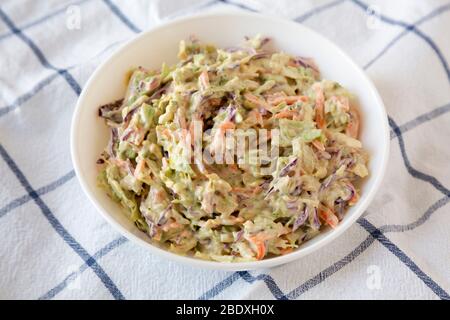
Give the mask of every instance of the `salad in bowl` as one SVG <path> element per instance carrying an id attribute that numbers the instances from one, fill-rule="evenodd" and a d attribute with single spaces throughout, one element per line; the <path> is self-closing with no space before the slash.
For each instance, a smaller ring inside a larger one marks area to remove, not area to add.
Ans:
<path id="1" fill-rule="evenodd" d="M 115 202 L 119 203 L 128 217 L 152 242 L 174 253 L 223 262 L 249 262 L 287 254 L 326 230 L 337 227 L 349 208 L 357 204 L 360 196 L 359 184 L 369 175 L 369 155 L 359 139 L 360 121 L 357 101 L 353 95 L 336 81 L 323 79 L 318 67 L 311 58 L 299 57 L 269 48 L 271 39 L 258 35 L 244 40 L 241 46 L 220 48 L 192 37 L 179 43 L 178 63 L 154 70 L 141 67 L 134 68 L 129 74 L 126 93 L 121 99 L 99 107 L 98 113 L 110 130 L 110 141 L 97 159 L 98 184 Z"/>

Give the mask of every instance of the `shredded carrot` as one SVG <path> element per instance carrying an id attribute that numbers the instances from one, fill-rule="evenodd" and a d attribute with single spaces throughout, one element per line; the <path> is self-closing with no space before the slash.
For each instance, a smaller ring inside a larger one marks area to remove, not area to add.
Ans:
<path id="1" fill-rule="evenodd" d="M 276 100 L 285 98 L 286 97 L 287 97 L 286 93 L 282 91 L 278 92 L 276 92 L 272 94 L 268 95 L 266 95 L 267 102 L 271 105 L 274 105 Z"/>
<path id="2" fill-rule="evenodd" d="M 240 223 L 244 222 L 244 218 L 240 217 L 238 217 L 230 216 L 231 220 L 235 223 Z"/>
<path id="3" fill-rule="evenodd" d="M 355 194 L 351 199 L 350 198 L 349 205 L 353 205 L 357 203 L 356 202 L 359 200 L 359 196 L 356 192 Z"/>
<path id="4" fill-rule="evenodd" d="M 291 248 L 283 248 L 285 249 L 280 249 L 280 251 L 281 255 L 285 255 L 292 252 L 294 250 Z"/>
<path id="5" fill-rule="evenodd" d="M 313 140 L 312 143 L 312 145 L 318 149 L 320 151 L 325 151 L 325 147 L 322 142 L 321 142 L 318 140 Z"/>
<path id="6" fill-rule="evenodd" d="M 257 260 L 260 260 L 264 258 L 265 254 L 265 250 L 266 250 L 264 242 L 258 242 L 256 243 L 257 249 L 257 257 L 256 255 Z"/>
<path id="7" fill-rule="evenodd" d="M 270 107 L 266 101 L 261 98 L 258 97 L 250 93 L 246 93 L 244 96 L 246 100 L 247 100 L 252 103 L 264 108 L 267 109 Z"/>
<path id="8" fill-rule="evenodd" d="M 257 124 L 263 125 L 263 119 L 262 115 L 259 110 L 255 108 L 249 112 L 248 117 L 247 119 L 251 119 L 254 118 Z"/>
<path id="9" fill-rule="evenodd" d="M 264 241 L 272 239 L 274 237 L 271 235 L 266 234 L 268 233 L 261 232 L 252 237 L 253 238 L 254 238 L 259 241 Z"/>
<path id="10" fill-rule="evenodd" d="M 274 115 L 274 118 L 278 119 L 285 118 L 292 118 L 299 115 L 299 114 L 297 110 L 284 110 L 279 113 Z"/>
<path id="11" fill-rule="evenodd" d="M 191 144 L 193 147 L 194 143 L 194 121 L 191 121 L 190 125 L 189 123 L 189 132 L 191 139 Z"/>
<path id="12" fill-rule="evenodd" d="M 306 102 L 310 99 L 306 96 L 274 96 L 276 97 L 271 97 L 273 98 L 267 101 L 272 105 L 275 106 L 283 102 L 284 102 L 289 105 L 294 103 L 297 102 Z"/>
<path id="13" fill-rule="evenodd" d="M 171 229 L 175 229 L 180 227 L 181 225 L 181 224 L 175 221 L 175 222 L 168 223 L 163 226 L 162 229 L 165 231 L 167 231 Z"/>
<path id="14" fill-rule="evenodd" d="M 249 194 L 253 193 L 253 191 L 247 188 L 237 187 L 233 187 L 232 190 L 234 192 L 240 193 Z"/>
<path id="15" fill-rule="evenodd" d="M 260 186 L 258 186 L 254 188 L 253 193 L 254 194 L 256 195 L 257 194 L 261 193 L 263 190 Z"/>
<path id="16" fill-rule="evenodd" d="M 157 202 L 161 202 L 166 199 L 166 196 L 164 191 L 160 190 L 156 192 L 155 197 L 155 201 Z"/>
<path id="17" fill-rule="evenodd" d="M 233 192 L 245 194 L 250 195 L 254 195 L 258 194 L 262 192 L 262 188 L 259 186 L 256 187 L 252 189 L 239 187 L 233 187 L 232 190 Z"/>
<path id="18" fill-rule="evenodd" d="M 235 128 L 235 124 L 233 122 L 229 121 L 227 121 L 223 122 L 220 126 L 220 130 L 224 133 L 227 129 L 233 129 Z"/>
<path id="19" fill-rule="evenodd" d="M 145 164 L 146 164 L 144 159 L 141 159 L 137 164 L 134 172 L 134 176 L 137 177 L 138 177 L 138 173 L 143 171 L 145 166 Z"/>
<path id="20" fill-rule="evenodd" d="M 205 69 L 200 75 L 199 78 L 201 88 L 203 91 L 207 89 L 210 86 L 208 73 Z"/>
<path id="21" fill-rule="evenodd" d="M 314 87 L 315 92 L 316 96 L 315 103 L 315 120 L 319 128 L 323 128 L 325 126 L 324 113 L 324 96 L 322 88 L 320 84 L 315 84 Z"/>
<path id="22" fill-rule="evenodd" d="M 250 237 L 249 240 L 255 245 L 256 249 L 256 259 L 259 260 L 263 259 L 265 255 L 266 251 L 266 248 L 264 242 L 256 238 L 258 236 L 253 236 L 255 237 Z"/>
<path id="23" fill-rule="evenodd" d="M 339 221 L 338 217 L 334 214 L 332 210 L 328 208 L 323 209 L 325 210 L 320 209 L 319 212 L 319 217 L 321 218 L 329 225 L 333 228 L 336 228 L 339 222 Z"/>
<path id="24" fill-rule="evenodd" d="M 169 129 L 165 128 L 162 132 L 162 134 L 166 136 L 167 138 L 171 139 L 172 137 L 172 135 Z"/>

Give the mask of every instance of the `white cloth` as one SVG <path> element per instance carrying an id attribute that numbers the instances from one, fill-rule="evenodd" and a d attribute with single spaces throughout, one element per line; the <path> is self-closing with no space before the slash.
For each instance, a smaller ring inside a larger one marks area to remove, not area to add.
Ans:
<path id="1" fill-rule="evenodd" d="M 450 4 L 437 0 L 371 1 L 369 10 L 360 1 L 280 1 L 258 0 L 200 1 L 190 0 L 150 1 L 100 0 L 63 1 L 1 0 L 0 8 L 0 298 L 115 299 L 190 299 L 204 298 L 227 299 L 293 298 L 300 299 L 336 298 L 368 299 L 427 299 L 450 298 L 450 219 L 448 203 L 450 196 L 449 143 L 450 121 L 450 42 L 446 31 L 450 29 Z M 149 28 L 165 20 L 200 12 L 252 10 L 295 20 L 321 33 L 339 45 L 360 65 L 365 67 L 382 95 L 391 118 L 392 142 L 387 174 L 381 189 L 364 217 L 333 243 L 305 258 L 273 269 L 239 273 L 199 270 L 167 261 L 124 239 L 101 218 L 82 191 L 74 175 L 69 150 L 69 127 L 78 92 L 95 68 L 122 42 L 134 36 L 135 32 Z"/>

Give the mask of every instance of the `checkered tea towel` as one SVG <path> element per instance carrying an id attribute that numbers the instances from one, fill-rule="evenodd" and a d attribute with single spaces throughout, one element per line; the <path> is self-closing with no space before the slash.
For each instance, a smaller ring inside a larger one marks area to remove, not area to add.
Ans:
<path id="1" fill-rule="evenodd" d="M 449 299 L 450 287 L 450 160 L 450 40 L 450 2 L 437 0 L 368 1 L 352 0 L 291 1 L 251 0 L 166 0 L 162 1 L 88 0 L 1 0 L 0 6 L 0 298 L 51 299 L 332 299 Z M 84 195 L 74 174 L 69 151 L 69 127 L 78 95 L 95 68 L 122 43 L 140 32 L 167 20 L 207 11 L 255 11 L 290 19 L 317 31 L 338 44 L 364 69 L 375 83 L 387 107 L 392 141 L 388 170 L 382 187 L 364 216 L 333 243 L 302 259 L 273 269 L 244 272 L 205 271 L 167 261 L 128 241 L 104 221 Z"/>

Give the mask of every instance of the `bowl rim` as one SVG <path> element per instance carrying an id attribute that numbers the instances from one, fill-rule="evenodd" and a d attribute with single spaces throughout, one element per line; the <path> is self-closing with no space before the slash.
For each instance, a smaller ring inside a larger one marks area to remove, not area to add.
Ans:
<path id="1" fill-rule="evenodd" d="M 219 12 L 215 13 L 202 13 L 163 22 L 154 27 L 144 31 L 128 40 L 112 53 L 95 69 L 84 86 L 76 104 L 72 119 L 70 133 L 70 146 L 72 162 L 79 182 L 84 192 L 96 209 L 110 225 L 132 242 L 137 243 L 163 258 L 199 268 L 231 271 L 252 270 L 277 266 L 299 259 L 323 247 L 340 236 L 360 217 L 370 204 L 379 188 L 386 172 L 390 144 L 388 119 L 385 107 L 381 97 L 372 81 L 361 67 L 356 64 L 348 54 L 330 40 L 317 32 L 293 21 L 286 19 L 258 13 L 236 12 Z M 78 141 L 77 134 L 79 126 L 81 110 L 88 90 L 111 61 L 150 33 L 155 33 L 162 29 L 201 18 L 208 17 L 254 17 L 270 21 L 280 25 L 292 25 L 312 34 L 334 50 L 340 53 L 343 58 L 364 77 L 368 84 L 368 89 L 376 101 L 375 102 L 380 108 L 384 121 L 379 125 L 383 131 L 379 142 L 384 144 L 381 156 L 381 163 L 379 171 L 375 177 L 371 189 L 367 190 L 364 198 L 360 200 L 359 208 L 351 217 L 340 224 L 339 228 L 328 233 L 324 238 L 308 247 L 298 249 L 288 254 L 258 261 L 242 262 L 221 262 L 204 260 L 192 257 L 179 255 L 158 247 L 138 237 L 126 229 L 119 223 L 114 220 L 107 211 L 91 192 L 81 170 L 76 146 Z"/>

